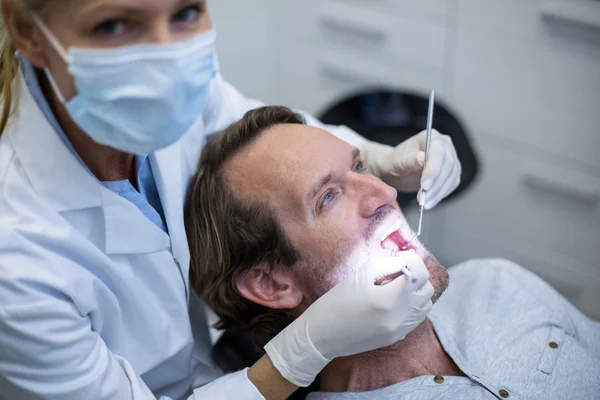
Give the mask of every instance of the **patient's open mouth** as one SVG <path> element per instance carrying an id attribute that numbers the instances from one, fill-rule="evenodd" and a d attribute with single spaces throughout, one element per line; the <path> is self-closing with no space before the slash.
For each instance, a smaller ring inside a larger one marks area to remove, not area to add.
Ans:
<path id="1" fill-rule="evenodd" d="M 380 240 L 380 246 L 385 249 L 392 251 L 401 251 L 411 249 L 415 250 L 414 243 L 407 249 L 402 248 L 407 244 L 408 240 L 404 236 L 400 230 L 401 226 L 401 221 L 398 219 L 387 229 L 383 235 Z"/>

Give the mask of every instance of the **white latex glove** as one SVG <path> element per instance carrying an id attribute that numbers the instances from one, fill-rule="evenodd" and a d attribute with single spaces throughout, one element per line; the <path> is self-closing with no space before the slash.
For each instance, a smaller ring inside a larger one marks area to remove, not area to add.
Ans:
<path id="1" fill-rule="evenodd" d="M 421 189 L 427 192 L 424 199 L 426 209 L 431 209 L 458 187 L 461 175 L 461 166 L 451 139 L 449 136 L 441 134 L 436 130 L 432 130 L 427 166 L 423 171 L 425 155 L 426 131 L 423 131 L 394 147 L 384 145 L 374 142 L 366 142 L 360 149 L 364 158 L 365 166 L 375 175 L 379 177 L 388 184 L 403 192 L 410 192 L 419 191 L 418 198 L 420 204 L 422 199 Z"/>
<path id="2" fill-rule="evenodd" d="M 316 301 L 298 318 L 287 327 L 265 346 L 265 350 L 284 378 L 298 386 L 309 386 L 316 376 L 333 358 L 355 354 L 387 346 L 405 338 L 413 329 L 423 322 L 432 306 L 433 287 L 429 281 L 429 273 L 422 260 L 412 251 L 398 252 L 396 257 L 374 257 Z M 404 265 L 408 266 L 416 279 L 415 283 L 408 282 L 404 275 L 384 285 L 374 285 L 376 279 L 398 272 Z"/>

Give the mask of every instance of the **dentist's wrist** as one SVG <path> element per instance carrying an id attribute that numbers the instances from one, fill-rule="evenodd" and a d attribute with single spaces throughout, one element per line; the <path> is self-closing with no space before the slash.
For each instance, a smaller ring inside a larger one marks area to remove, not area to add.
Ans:
<path id="1" fill-rule="evenodd" d="M 283 400 L 287 398 L 298 389 L 298 385 L 292 383 L 284 377 L 274 365 L 268 355 L 264 355 L 251 367 L 247 369 L 247 376 L 250 382 L 255 386 L 258 391 L 265 399 L 274 400 Z"/>
<path id="2" fill-rule="evenodd" d="M 298 386 L 304 387 L 308 386 L 313 382 L 315 378 L 331 360 L 322 355 L 312 342 L 309 333 L 309 320 L 305 319 L 301 316 L 282 331 L 265 346 L 265 349 L 275 367 L 285 379 Z"/>

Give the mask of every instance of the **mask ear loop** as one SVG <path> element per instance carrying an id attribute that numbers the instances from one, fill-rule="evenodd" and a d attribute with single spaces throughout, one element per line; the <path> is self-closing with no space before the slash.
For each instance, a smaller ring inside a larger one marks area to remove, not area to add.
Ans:
<path id="1" fill-rule="evenodd" d="M 49 29 L 37 14 L 36 14 L 32 16 L 33 20 L 37 26 L 42 32 L 52 46 L 57 52 L 64 62 L 68 64 L 69 62 L 69 58 L 67 53 L 56 37 Z"/>
<path id="2" fill-rule="evenodd" d="M 32 16 L 33 20 L 36 25 L 42 32 L 51 45 L 67 65 L 69 64 L 69 58 L 68 54 L 56 37 L 48 28 L 45 24 L 37 14 Z M 49 81 L 50 85 L 61 103 L 65 105 L 66 101 L 48 68 L 44 68 L 44 72 Z"/>

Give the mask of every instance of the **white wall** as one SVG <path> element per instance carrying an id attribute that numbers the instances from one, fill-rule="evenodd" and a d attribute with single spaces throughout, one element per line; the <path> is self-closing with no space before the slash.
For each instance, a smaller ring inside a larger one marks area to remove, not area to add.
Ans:
<path id="1" fill-rule="evenodd" d="M 224 77 L 246 95 L 255 98 L 269 102 L 272 97 L 271 87 L 272 83 L 269 72 L 271 64 L 269 58 L 269 0 L 209 0 L 209 10 L 217 29 L 217 42 L 221 71 Z"/>

